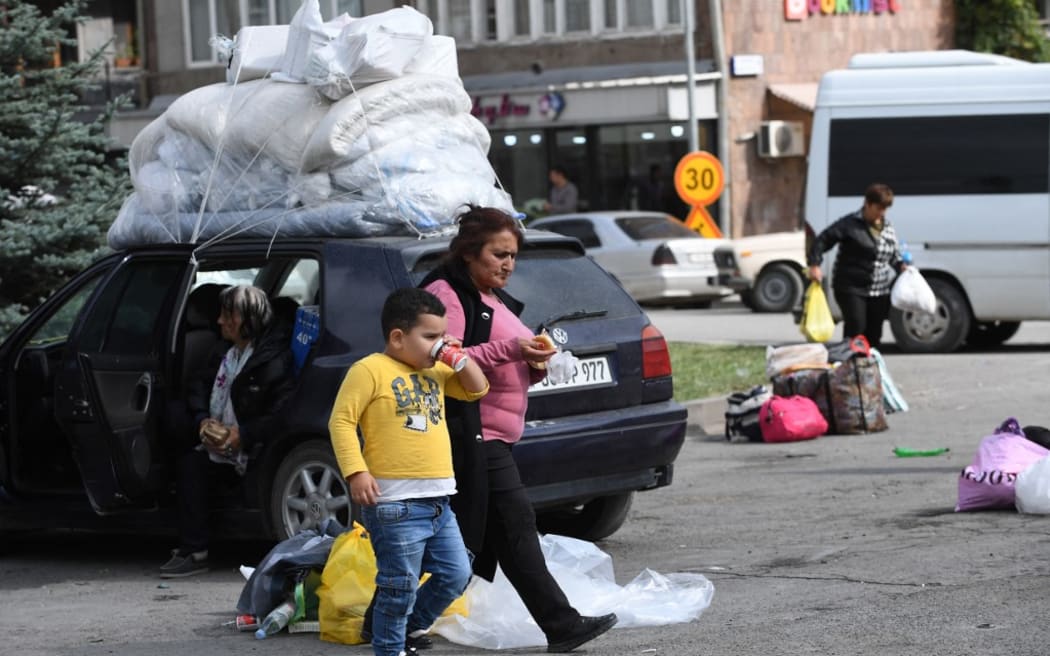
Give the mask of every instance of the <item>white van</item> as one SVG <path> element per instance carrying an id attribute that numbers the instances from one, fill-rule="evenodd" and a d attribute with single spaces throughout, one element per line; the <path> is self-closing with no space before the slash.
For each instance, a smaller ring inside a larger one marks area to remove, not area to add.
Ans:
<path id="1" fill-rule="evenodd" d="M 935 316 L 891 311 L 890 322 L 897 345 L 907 352 L 951 352 L 965 342 L 977 346 L 997 345 L 1014 336 L 1022 320 L 1050 319 L 1050 64 L 1033 64 L 999 56 L 960 51 L 937 51 L 855 55 L 846 69 L 829 72 L 821 78 L 813 121 L 805 206 L 806 219 L 817 233 L 840 217 L 861 207 L 865 188 L 872 182 L 885 182 L 896 192 L 888 216 L 939 298 Z M 830 259 L 825 258 L 825 271 L 831 272 Z"/>

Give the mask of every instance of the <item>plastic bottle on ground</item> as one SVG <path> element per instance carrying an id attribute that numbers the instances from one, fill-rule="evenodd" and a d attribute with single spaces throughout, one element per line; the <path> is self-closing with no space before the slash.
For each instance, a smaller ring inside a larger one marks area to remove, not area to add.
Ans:
<path id="1" fill-rule="evenodd" d="M 293 601 L 289 600 L 282 603 L 272 610 L 262 622 L 255 634 L 256 639 L 264 639 L 279 632 L 287 626 L 294 615 L 297 607 Z"/>

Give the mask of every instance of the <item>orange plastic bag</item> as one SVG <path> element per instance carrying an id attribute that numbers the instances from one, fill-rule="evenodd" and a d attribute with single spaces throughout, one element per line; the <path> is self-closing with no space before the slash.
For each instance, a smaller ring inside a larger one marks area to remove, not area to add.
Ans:
<path id="1" fill-rule="evenodd" d="M 377 568 L 374 553 L 366 530 L 356 521 L 350 530 L 335 539 L 321 576 L 321 582 L 317 590 L 319 600 L 318 617 L 320 628 L 320 638 L 326 641 L 344 644 L 361 644 L 365 642 L 361 637 L 364 614 L 374 594 Z M 442 615 L 468 615 L 468 606 L 465 596 L 460 596 Z"/>

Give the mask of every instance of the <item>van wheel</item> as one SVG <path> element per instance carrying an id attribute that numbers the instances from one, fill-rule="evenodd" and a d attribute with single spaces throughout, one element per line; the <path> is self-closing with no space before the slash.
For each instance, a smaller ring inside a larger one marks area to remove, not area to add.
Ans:
<path id="1" fill-rule="evenodd" d="M 896 343 L 903 351 L 919 353 L 953 352 L 963 343 L 970 331 L 972 318 L 967 301 L 961 291 L 954 284 L 933 277 L 928 281 L 937 299 L 937 310 L 932 314 L 917 312 L 903 312 L 895 308 L 891 309 L 889 318 Z"/>
<path id="2" fill-rule="evenodd" d="M 317 439 L 298 445 L 287 454 L 278 468 L 274 478 L 269 507 L 270 525 L 277 540 L 286 539 L 305 529 L 317 529 L 326 519 L 334 517 L 345 527 L 351 527 L 354 510 L 347 485 L 340 472 L 330 445 Z"/>
<path id="3" fill-rule="evenodd" d="M 788 264 L 778 263 L 766 267 L 759 275 L 750 293 L 750 305 L 755 312 L 787 312 L 800 304 L 803 292 L 803 282 L 800 274 Z"/>
<path id="4" fill-rule="evenodd" d="M 974 323 L 966 339 L 966 343 L 970 346 L 980 348 L 999 346 L 1015 335 L 1019 329 L 1022 322 L 993 321 L 991 322 L 978 322 Z"/>
<path id="5" fill-rule="evenodd" d="M 551 533 L 589 541 L 598 541 L 615 533 L 624 524 L 633 499 L 633 491 L 621 494 L 599 497 L 583 504 L 567 508 L 545 511 L 537 514 L 537 523 L 540 534 Z"/>

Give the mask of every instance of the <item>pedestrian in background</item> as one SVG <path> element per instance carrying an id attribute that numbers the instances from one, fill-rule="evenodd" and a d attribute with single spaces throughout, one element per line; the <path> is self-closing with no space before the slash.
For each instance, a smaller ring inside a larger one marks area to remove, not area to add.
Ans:
<path id="1" fill-rule="evenodd" d="M 863 335 L 872 347 L 880 348 L 883 325 L 889 314 L 891 289 L 898 273 L 906 268 L 894 228 L 886 216 L 894 198 L 892 190 L 887 185 L 877 183 L 869 186 L 865 192 L 863 206 L 858 210 L 842 217 L 830 225 L 814 238 L 807 256 L 810 279 L 820 282 L 824 277 L 821 265 L 824 253 L 838 244 L 839 248 L 833 269 L 832 286 L 834 297 L 842 313 L 844 325 L 843 339 Z"/>
<path id="2" fill-rule="evenodd" d="M 578 188 L 568 178 L 566 170 L 560 166 L 553 166 L 549 172 L 549 180 L 551 184 L 549 195 L 549 201 L 545 205 L 545 210 L 551 214 L 559 214 L 576 212 L 578 207 Z"/>

